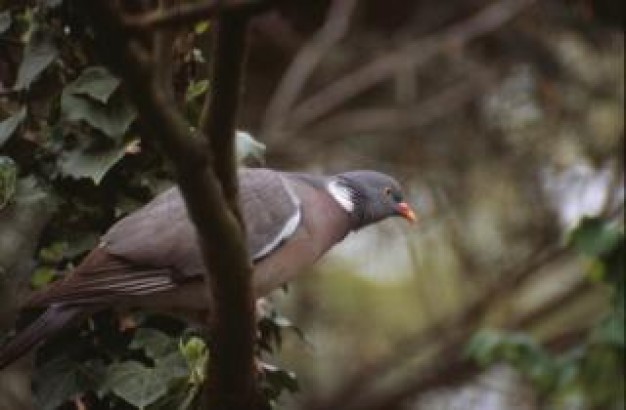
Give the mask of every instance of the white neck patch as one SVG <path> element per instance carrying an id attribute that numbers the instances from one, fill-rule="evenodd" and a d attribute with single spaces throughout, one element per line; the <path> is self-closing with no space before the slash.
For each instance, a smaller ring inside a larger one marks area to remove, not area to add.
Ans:
<path id="1" fill-rule="evenodd" d="M 350 213 L 354 211 L 355 206 L 352 200 L 350 189 L 343 185 L 337 180 L 331 180 L 327 185 L 326 189 L 329 193 L 342 208 L 346 211 Z"/>

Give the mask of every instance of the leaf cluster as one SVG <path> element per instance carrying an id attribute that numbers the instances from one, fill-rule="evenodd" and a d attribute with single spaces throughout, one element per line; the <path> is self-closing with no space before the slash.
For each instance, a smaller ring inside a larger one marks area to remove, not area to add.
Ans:
<path id="1" fill-rule="evenodd" d="M 35 181 L 59 205 L 42 237 L 32 239 L 39 242 L 31 276 L 26 279 L 32 288 L 39 289 L 64 276 L 91 249 L 97 245 L 100 234 L 116 220 L 133 211 L 172 183 L 172 172 L 157 151 L 149 135 L 144 135 L 124 84 L 100 63 L 89 27 L 85 25 L 70 1 L 44 1 L 8 2 L 0 14 L 0 53 L 7 57 L 5 66 L 0 67 L 0 210 L 15 202 L 17 188 L 26 181 Z M 34 386 L 39 408 L 50 409 L 64 408 L 72 400 L 82 402 L 89 408 L 142 409 L 194 408 L 203 383 L 208 355 L 206 343 L 187 324 L 160 316 L 133 315 L 129 325 L 126 319 L 111 312 L 102 312 L 77 329 L 72 329 L 47 343 L 38 355 Z M 200 36 L 207 36 L 208 24 L 199 24 L 195 29 L 174 39 L 173 80 L 176 96 L 191 124 L 197 123 L 209 84 L 206 78 L 205 59 L 197 46 Z M 281 392 L 298 390 L 294 374 L 269 365 L 258 367 L 267 399 L 274 404 Z M 259 328 L 259 352 L 271 353 L 267 347 L 280 339 L 287 319 L 274 316 L 260 319 Z M 265 147 L 246 132 L 237 132 L 237 157 L 240 162 L 262 163 Z M 14 229 L 20 231 L 19 221 L 14 221 Z"/>
<path id="2" fill-rule="evenodd" d="M 587 259 L 589 281 L 602 282 L 611 289 L 611 310 L 588 330 L 583 342 L 563 352 L 553 353 L 539 344 L 536 339 L 526 333 L 515 333 L 487 330 L 478 332 L 466 346 L 466 354 L 483 367 L 498 362 L 508 363 L 517 369 L 531 381 L 553 409 L 566 409 L 574 407 L 606 409 L 623 407 L 625 387 L 624 380 L 625 338 L 624 317 L 624 232 L 612 223 L 599 217 L 587 217 L 582 219 L 577 227 L 570 233 L 569 245 Z"/>

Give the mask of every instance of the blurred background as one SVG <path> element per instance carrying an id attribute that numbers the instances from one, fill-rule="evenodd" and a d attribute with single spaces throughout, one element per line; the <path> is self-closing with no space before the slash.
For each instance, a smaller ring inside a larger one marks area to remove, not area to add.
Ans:
<path id="1" fill-rule="evenodd" d="M 414 226 L 395 219 L 353 234 L 335 249 L 311 272 L 268 297 L 267 310 L 280 313 L 281 348 L 265 360 L 297 375 L 301 391 L 278 396 L 276 408 L 314 410 L 443 409 L 447 410 L 624 409 L 623 201 L 624 197 L 624 2 L 616 0 L 562 0 L 546 2 L 527 0 L 337 0 L 306 2 L 278 2 L 278 7 L 253 19 L 239 126 L 265 145 L 264 165 L 272 168 L 327 173 L 364 168 L 385 171 L 401 180 L 421 220 Z M 5 290 L 33 286 L 32 269 L 43 284 L 95 242 L 98 232 L 157 192 L 169 176 L 143 135 L 139 152 L 133 149 L 138 134 L 133 124 L 104 151 L 119 154 L 93 162 L 86 147 L 76 156 L 87 126 L 60 124 L 48 113 L 59 111 L 49 99 L 50 89 L 66 84 L 95 59 L 90 51 L 75 51 L 85 41 L 69 6 L 56 6 L 42 18 L 60 19 L 68 33 L 51 60 L 56 61 L 29 91 L 18 98 L 12 92 L 24 50 L 6 39 L 21 39 L 30 22 L 14 18 L 42 12 L 34 2 L 30 5 L 9 5 L 15 22 L 0 41 L 8 59 L 0 62 L 0 112 L 13 119 L 21 106 L 29 106 L 29 118 L 22 118 L 2 142 L 3 165 L 16 181 L 14 203 L 22 203 L 21 223 L 11 205 L 1 211 L 3 265 L 6 272 Z M 211 55 L 200 46 L 207 27 L 198 27 L 176 38 L 175 83 L 190 118 L 198 115 L 197 97 L 207 90 L 205 62 Z M 47 189 L 56 193 L 55 208 L 43 204 L 53 196 L 35 196 L 34 180 L 47 180 Z"/>
<path id="2" fill-rule="evenodd" d="M 353 235 L 334 250 L 317 270 L 274 297 L 283 313 L 306 334 L 304 342 L 294 335 L 286 339 L 280 362 L 295 371 L 304 387 L 286 409 L 452 409 L 623 408 L 623 355 L 596 364 L 598 386 L 592 387 L 581 381 L 585 376 L 548 375 L 552 371 L 537 355 L 553 355 L 553 360 L 585 344 L 590 329 L 610 311 L 610 289 L 588 280 L 588 261 L 575 252 L 559 250 L 584 215 L 617 216 L 623 230 L 624 66 L 623 2 L 597 1 L 534 2 L 530 1 L 369 1 L 335 1 L 287 10 L 289 25 L 280 24 L 277 16 L 266 16 L 257 26 L 259 47 L 251 53 L 243 119 L 268 147 L 267 159 L 270 166 L 327 171 L 357 168 L 378 168 L 401 178 L 422 220 L 416 227 L 394 220 Z M 463 355 L 472 339 L 487 357 L 481 367 Z M 542 352 L 518 352 L 525 343 L 537 343 Z M 475 336 L 480 329 L 498 329 L 512 333 L 491 333 Z"/>

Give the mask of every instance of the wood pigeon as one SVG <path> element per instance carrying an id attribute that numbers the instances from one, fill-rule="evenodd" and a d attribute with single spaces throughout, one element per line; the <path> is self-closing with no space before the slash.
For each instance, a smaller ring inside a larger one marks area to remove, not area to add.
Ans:
<path id="1" fill-rule="evenodd" d="M 174 187 L 159 195 L 145 206 L 117 222 L 103 236 L 100 244 L 65 278 L 34 294 L 26 304 L 26 308 L 46 308 L 41 315 L 0 350 L 0 368 L 4 367 L 47 338 L 70 324 L 109 307 L 134 307 L 189 314 L 206 313 L 210 304 L 202 281 L 205 268 L 193 225 L 188 218 L 186 208 L 178 189 Z M 415 222 L 415 214 L 404 200 L 400 186 L 392 177 L 373 171 L 351 171 L 328 177 L 297 173 L 280 172 L 267 169 L 241 169 L 239 173 L 240 205 L 245 224 L 248 250 L 254 264 L 253 289 L 256 297 L 261 297 L 285 283 L 314 262 L 349 233 L 391 216 L 400 216 Z"/>

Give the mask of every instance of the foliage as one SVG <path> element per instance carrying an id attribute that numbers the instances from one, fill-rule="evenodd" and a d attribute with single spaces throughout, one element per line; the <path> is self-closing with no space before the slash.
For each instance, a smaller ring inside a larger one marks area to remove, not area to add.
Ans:
<path id="1" fill-rule="evenodd" d="M 507 362 L 526 375 L 546 398 L 552 408 L 560 409 L 579 408 L 623 408 L 625 390 L 623 365 L 625 356 L 624 297 L 624 232 L 608 221 L 597 217 L 586 217 L 581 220 L 577 228 L 570 233 L 569 245 L 588 259 L 588 276 L 590 281 L 600 281 L 611 288 L 612 308 L 595 326 L 588 331 L 584 342 L 562 353 L 553 354 L 526 333 L 511 333 L 488 330 L 477 333 L 468 344 L 466 353 L 482 367 L 497 362 Z"/>
<path id="2" fill-rule="evenodd" d="M 7 56 L 9 79 L 0 79 L 11 88 L 0 101 L 0 210 L 13 200 L 16 187 L 26 181 L 34 181 L 58 200 L 58 208 L 39 243 L 35 267 L 28 281 L 32 288 L 40 288 L 61 277 L 97 244 L 99 235 L 117 219 L 132 211 L 172 183 L 171 171 L 156 150 L 150 136 L 142 134 L 133 108 L 119 79 L 100 64 L 88 28 L 82 24 L 70 2 L 54 1 L 38 2 L 10 2 L 6 10 L 0 11 L 0 32 L 6 40 L 0 43 L 0 53 Z M 34 386 L 39 408 L 52 410 L 72 399 L 81 400 L 95 408 L 192 409 L 205 378 L 204 372 L 208 354 L 206 344 L 187 325 L 166 317 L 134 315 L 130 325 L 113 313 L 104 311 L 79 329 L 71 330 L 48 343 L 39 354 Z M 209 29 L 206 25 L 189 33 L 193 40 L 177 47 L 175 68 L 176 92 L 192 124 L 196 122 L 209 84 L 201 66 L 205 60 L 196 45 L 196 38 Z M 295 391 L 297 383 L 293 374 L 268 365 L 261 368 L 260 373 L 268 400 L 274 403 L 283 390 Z M 265 147 L 248 133 L 239 132 L 237 136 L 237 155 L 240 162 L 262 162 Z M 262 318 L 262 328 L 276 321 L 271 338 L 279 340 L 284 318 Z M 261 331 L 260 346 L 270 346 L 269 335 Z"/>

